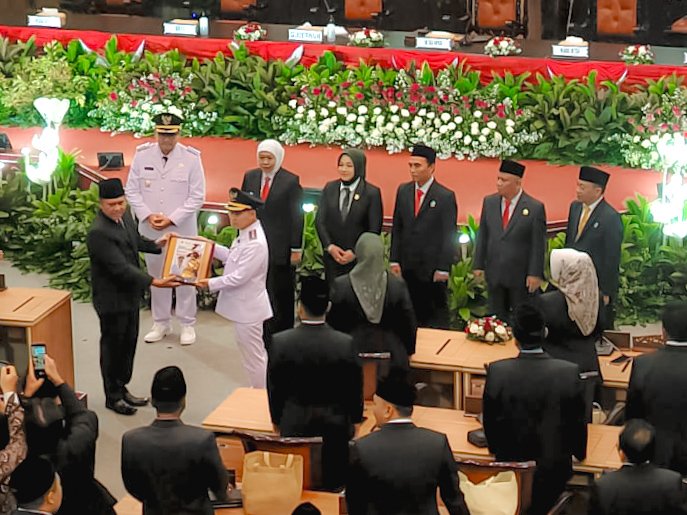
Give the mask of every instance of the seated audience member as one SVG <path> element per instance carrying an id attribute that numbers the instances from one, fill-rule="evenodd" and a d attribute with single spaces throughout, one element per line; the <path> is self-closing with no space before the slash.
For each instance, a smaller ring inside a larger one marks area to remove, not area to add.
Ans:
<path id="1" fill-rule="evenodd" d="M 586 456 L 587 431 L 584 394 L 578 366 L 567 361 L 551 358 L 542 348 L 546 330 L 541 312 L 529 304 L 517 306 L 513 313 L 513 333 L 521 352 L 518 357 L 494 362 L 488 366 L 483 403 L 484 428 L 490 450 L 498 461 L 515 462 L 534 460 L 537 464 L 533 486 L 531 514 L 536 515 L 547 513 L 559 497 L 572 473 L 572 455 L 581 460 Z"/>
<path id="2" fill-rule="evenodd" d="M 664 336 L 666 343 L 665 348 L 634 358 L 627 397 L 626 418 L 641 418 L 652 424 L 656 431 L 656 442 L 655 455 L 652 462 L 659 466 L 675 470 L 683 476 L 687 475 L 687 394 L 687 335 L 687 302 L 678 302 L 667 305 L 664 310 L 662 318 Z"/>
<path id="3" fill-rule="evenodd" d="M 13 473 L 10 480 L 10 486 L 15 496 L 18 507 L 14 513 L 18 515 L 31 514 L 44 515 L 57 513 L 62 503 L 63 495 L 60 477 L 51 462 L 46 459 L 35 456 L 28 456 Z"/>
<path id="4" fill-rule="evenodd" d="M 404 279 L 387 272 L 384 256 L 384 247 L 380 235 L 372 233 L 362 233 L 355 246 L 356 264 L 350 273 L 336 278 L 332 294 L 332 306 L 326 320 L 333 328 L 352 335 L 357 352 L 373 353 L 382 352 L 391 352 L 391 365 L 403 368 L 409 368 L 408 358 L 415 352 L 417 327 L 412 303 Z"/>
<path id="5" fill-rule="evenodd" d="M 0 370 L 0 388 L 3 394 L 0 404 L 0 513 L 11 513 L 15 506 L 15 501 L 10 491 L 10 476 L 26 456 L 27 448 L 24 425 L 25 415 L 24 409 L 19 402 L 17 394 L 17 387 L 18 377 L 14 366 L 4 364 Z"/>
<path id="6" fill-rule="evenodd" d="M 297 309 L 301 326 L 274 335 L 269 357 L 267 379 L 271 418 L 283 437 L 302 437 L 323 436 L 322 460 L 323 464 L 323 482 L 328 489 L 343 486 L 348 458 L 348 441 L 354 436 L 354 425 L 361 423 L 363 414 L 362 369 L 354 348 L 351 336 L 332 329 L 325 322 L 325 315 L 329 306 L 328 284 L 317 277 L 304 277 L 301 282 L 301 294 Z"/>
<path id="7" fill-rule="evenodd" d="M 24 388 L 24 398 L 26 413 L 26 427 L 28 450 L 28 455 L 41 456 L 51 461 L 61 480 L 63 497 L 59 511 L 60 515 L 99 514 L 114 514 L 113 507 L 117 500 L 94 478 L 96 443 L 98 436 L 98 418 L 94 412 L 85 408 L 69 385 L 64 382 L 53 359 L 46 354 L 45 359 L 45 372 L 48 379 L 36 379 L 31 363 Z"/>
<path id="8" fill-rule="evenodd" d="M 203 429 L 185 425 L 180 418 L 186 404 L 186 383 L 182 372 L 177 366 L 169 366 L 156 371 L 152 385 L 152 405 L 156 408 L 157 416 L 154 422 L 149 426 L 134 429 L 125 433 L 122 440 L 121 470 L 125 487 L 130 494 L 143 503 L 143 512 L 147 515 L 182 513 L 205 514 L 210 515 L 214 513 L 207 491 L 212 491 L 218 499 L 225 499 L 229 479 L 220 457 L 214 435 Z"/>
<path id="9" fill-rule="evenodd" d="M 411 420 L 416 389 L 407 381 L 406 374 L 394 368 L 389 375 L 378 383 L 373 410 L 376 422 L 381 429 L 354 442 L 351 446 L 346 496 L 349 515 L 358 515 L 370 513 L 396 515 L 438 514 L 437 487 L 450 515 L 470 513 L 458 485 L 457 466 L 445 435 L 426 429 L 416 427 Z"/>
<path id="10" fill-rule="evenodd" d="M 658 467 L 650 463 L 653 456 L 655 441 L 655 430 L 650 424 L 642 420 L 634 419 L 627 422 L 619 440 L 619 452 L 624 464 L 620 470 L 606 474 L 596 481 L 592 488 L 589 515 L 676 515 L 686 513 L 682 478 L 679 473 Z"/>
<path id="11" fill-rule="evenodd" d="M 292 515 L 321 515 L 321 512 L 316 506 L 309 502 L 306 502 L 299 505 L 292 513 Z"/>

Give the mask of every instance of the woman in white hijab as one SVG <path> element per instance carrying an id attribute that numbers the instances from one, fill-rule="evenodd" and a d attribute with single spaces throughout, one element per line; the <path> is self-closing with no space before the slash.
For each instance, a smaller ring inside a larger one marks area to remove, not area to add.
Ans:
<path id="1" fill-rule="evenodd" d="M 544 315 L 548 331 L 544 346 L 545 350 L 554 357 L 567 360 L 578 364 L 581 373 L 588 372 L 599 372 L 599 364 L 595 344 L 599 338 L 603 327 L 601 316 L 603 305 L 595 268 L 589 254 L 572 249 L 560 249 L 552 251 L 550 260 L 551 270 L 551 282 L 557 289 L 545 293 L 538 297 L 538 303 Z"/>
<path id="2" fill-rule="evenodd" d="M 358 352 L 368 353 L 391 352 L 391 365 L 408 369 L 408 357 L 415 352 L 417 326 L 413 308 L 405 281 L 389 273 L 386 268 L 383 242 L 380 235 L 367 232 L 360 236 L 355 246 L 356 264 L 349 273 L 335 279 L 331 299 L 332 306 L 326 321 L 334 328 L 352 335 Z"/>

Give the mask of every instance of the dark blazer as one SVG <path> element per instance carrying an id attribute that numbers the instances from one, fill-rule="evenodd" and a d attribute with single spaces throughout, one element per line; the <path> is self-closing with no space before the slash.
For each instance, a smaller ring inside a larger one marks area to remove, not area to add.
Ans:
<path id="1" fill-rule="evenodd" d="M 483 401 L 484 428 L 491 452 L 495 454 L 497 461 L 537 461 L 537 471 L 555 468 L 572 472 L 572 454 L 581 460 L 586 457 L 587 428 L 585 417 L 585 400 L 578 366 L 563 360 L 555 359 L 546 354 L 522 354 L 518 357 L 489 364 Z"/>
<path id="2" fill-rule="evenodd" d="M 116 223 L 99 211 L 90 228 L 87 237 L 87 244 L 91 265 L 91 273 L 94 308 L 99 314 L 125 312 L 138 309 L 145 289 L 149 287 L 154 279 L 140 268 L 139 252 L 159 254 L 161 251 L 154 242 L 140 235 L 135 222 L 128 207 L 123 217 L 124 227 Z"/>
<path id="3" fill-rule="evenodd" d="M 591 214 L 579 239 L 576 241 L 578 227 L 582 210 L 582 202 L 573 202 L 570 207 L 566 236 L 566 247 L 582 251 L 589 254 L 596 268 L 600 289 L 603 294 L 615 299 L 619 288 L 619 272 L 621 249 L 624 233 L 623 223 L 618 212 L 602 199 Z"/>
<path id="4" fill-rule="evenodd" d="M 574 321 L 569 318 L 566 298 L 559 290 L 552 290 L 535 297 L 533 300 L 541 310 L 548 330 L 547 338 L 544 343 L 545 350 L 554 358 L 563 359 L 577 364 L 581 372 L 600 371 L 596 347 L 596 342 L 600 335 L 604 326 L 603 315 L 605 311 L 603 303 L 600 298 L 599 311 L 596 328 L 589 336 L 583 336 L 580 330 Z"/>
<path id="5" fill-rule="evenodd" d="M 345 222 L 342 218 L 339 205 L 341 180 L 330 181 L 326 184 L 319 199 L 316 220 L 316 229 L 324 251 L 331 244 L 335 244 L 345 250 L 354 250 L 359 237 L 363 232 L 381 233 L 383 215 L 381 195 L 380 189 L 361 178 L 353 195 L 349 212 Z"/>
<path id="6" fill-rule="evenodd" d="M 403 270 L 414 271 L 420 280 L 431 281 L 436 270 L 449 272 L 455 260 L 456 241 L 457 205 L 454 192 L 439 184 L 435 179 L 424 198 L 417 217 L 414 213 L 415 197 L 415 182 L 404 183 L 398 188 L 394 212 L 392 232 L 390 261 L 399 263 Z"/>
<path id="7" fill-rule="evenodd" d="M 687 393 L 687 347 L 666 345 L 666 347 L 655 352 L 643 355 L 634 359 L 627 397 L 626 414 L 627 419 L 637 418 L 644 419 L 656 428 L 656 445 L 654 462 L 658 465 L 687 475 Z"/>
<path id="8" fill-rule="evenodd" d="M 677 515 L 686 513 L 684 504 L 685 500 L 681 475 L 676 472 L 659 468 L 652 464 L 646 463 L 637 465 L 627 465 L 618 470 L 604 475 L 595 482 L 591 490 L 591 495 L 589 511 L 589 515 Z"/>
<path id="9" fill-rule="evenodd" d="M 352 335 L 357 352 L 392 352 L 392 356 L 397 352 L 401 353 L 401 360 L 407 368 L 408 356 L 415 354 L 417 325 L 413 306 L 404 280 L 389 273 L 384 305 L 381 321 L 377 325 L 369 322 L 353 289 L 349 275 L 340 276 L 335 281 L 331 301 L 332 305 L 326 319 L 333 328 Z"/>
<path id="10" fill-rule="evenodd" d="M 224 497 L 229 476 L 222 463 L 214 435 L 203 429 L 185 425 L 181 420 L 156 420 L 149 426 L 133 429 L 123 434 L 121 467 L 124 484 L 129 493 L 143 503 L 143 515 L 192 514 L 210 515 L 214 513 L 208 495 L 208 489 L 212 490 L 218 498 Z"/>
<path id="11" fill-rule="evenodd" d="M 362 369 L 353 346 L 353 340 L 349 335 L 336 331 L 325 324 L 315 325 L 304 324 L 299 327 L 274 334 L 268 362 L 267 383 L 271 417 L 274 424 L 279 426 L 282 436 L 321 436 L 331 426 L 347 428 L 351 437 L 353 425 L 362 421 L 363 404 L 362 385 Z"/>
<path id="12" fill-rule="evenodd" d="M 345 489 L 349 515 L 438 515 L 436 489 L 440 489 L 441 497 L 451 515 L 469 513 L 459 486 L 457 466 L 445 435 L 407 423 L 387 423 L 379 430 L 356 441 L 351 444 L 349 478 Z"/>
<path id="13" fill-rule="evenodd" d="M 289 265 L 291 249 L 301 249 L 303 236 L 303 218 L 302 203 L 303 191 L 299 181 L 299 177 L 284 168 L 280 168 L 275 174 L 264 206 L 256 211 L 266 235 L 269 249 L 270 262 L 279 265 Z M 262 172 L 259 168 L 245 172 L 241 189 L 252 193 L 260 198 L 261 190 Z"/>
<path id="14" fill-rule="evenodd" d="M 544 277 L 544 262 L 546 250 L 546 217 L 544 205 L 523 191 L 506 229 L 503 228 L 501 208 L 501 195 L 496 194 L 487 196 L 483 201 L 480 224 L 476 242 L 473 268 L 484 271 L 491 287 L 525 287 L 527 276 Z"/>

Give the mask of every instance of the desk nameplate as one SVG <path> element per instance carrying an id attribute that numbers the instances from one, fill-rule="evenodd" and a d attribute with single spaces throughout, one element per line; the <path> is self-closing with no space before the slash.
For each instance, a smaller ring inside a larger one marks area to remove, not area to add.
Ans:
<path id="1" fill-rule="evenodd" d="M 51 28 L 62 28 L 62 17 L 58 14 L 54 15 L 28 15 L 28 26 Z"/>
<path id="2" fill-rule="evenodd" d="M 561 58 L 585 59 L 589 59 L 589 46 L 579 46 L 557 45 L 552 45 L 552 57 Z"/>
<path id="3" fill-rule="evenodd" d="M 288 30 L 288 37 L 289 41 L 305 42 L 312 43 L 323 43 L 323 30 L 313 29 L 293 28 Z"/>
<path id="4" fill-rule="evenodd" d="M 450 51 L 453 47 L 453 40 L 448 38 L 419 37 L 416 37 L 416 48 L 421 49 L 444 50 Z"/>
<path id="5" fill-rule="evenodd" d="M 172 21 L 163 23 L 163 33 L 166 35 L 173 35 L 194 36 L 198 36 L 198 22 L 194 20 L 195 21 L 190 22 L 186 21 L 180 22 L 181 21 L 172 20 Z"/>

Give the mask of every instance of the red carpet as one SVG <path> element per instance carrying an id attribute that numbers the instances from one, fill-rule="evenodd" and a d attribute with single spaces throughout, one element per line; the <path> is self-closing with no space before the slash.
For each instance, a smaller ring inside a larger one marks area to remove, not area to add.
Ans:
<path id="1" fill-rule="evenodd" d="M 222 204 L 226 201 L 228 188 L 241 185 L 243 172 L 256 166 L 256 141 L 205 137 L 181 140 L 201 150 L 207 181 L 207 202 Z M 436 176 L 439 181 L 456 192 L 459 206 L 459 222 L 466 222 L 468 215 L 479 216 L 483 196 L 494 192 L 498 160 L 482 159 L 473 162 L 451 159 L 437 162 Z M 567 221 L 569 202 L 574 199 L 578 167 L 550 165 L 542 161 L 526 161 L 527 169 L 524 181 L 525 190 L 545 203 L 550 226 Z M 151 139 L 137 139 L 128 134 L 114 136 L 94 130 L 63 129 L 61 133 L 62 147 L 67 151 L 80 150 L 80 164 L 92 169 L 97 169 L 97 151 L 119 151 L 124 153 L 126 165 L 130 164 L 137 145 Z M 329 180 L 336 178 L 336 160 L 341 149 L 300 145 L 286 148 L 285 168 L 299 174 L 303 187 L 320 188 Z M 368 180 L 382 188 L 385 215 L 389 217 L 393 214 L 395 194 L 398 185 L 409 180 L 407 165 L 408 153 L 391 155 L 380 149 L 367 150 L 368 164 Z M 615 208 L 622 208 L 625 200 L 639 194 L 654 200 L 657 195 L 656 184 L 661 181 L 659 173 L 613 167 L 602 167 L 613 174 L 605 197 Z M 0 128 L 7 133 L 16 151 L 30 144 L 32 136 L 41 129 Z M 118 172 L 103 172 L 103 175 L 126 177 L 126 169 Z"/>

